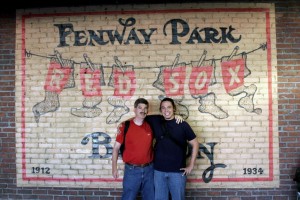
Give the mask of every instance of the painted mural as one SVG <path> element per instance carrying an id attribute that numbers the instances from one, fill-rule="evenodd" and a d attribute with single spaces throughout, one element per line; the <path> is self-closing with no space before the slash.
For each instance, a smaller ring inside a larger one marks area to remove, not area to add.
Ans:
<path id="1" fill-rule="evenodd" d="M 160 100 L 166 96 L 174 99 L 177 106 L 177 114 L 189 123 L 197 135 L 199 148 L 196 167 L 188 178 L 188 188 L 231 187 L 272 187 L 279 187 L 278 154 L 277 95 L 275 27 L 275 13 L 273 4 L 188 4 L 170 4 L 161 6 L 126 6 L 122 9 L 113 6 L 81 8 L 58 8 L 17 11 L 16 63 L 16 72 L 17 172 L 17 186 L 68 187 L 121 187 L 122 178 L 114 179 L 111 174 L 111 163 L 112 149 L 118 126 L 121 122 L 133 116 L 132 107 L 136 98 L 143 97 L 150 101 L 150 114 L 157 114 Z M 121 154 L 118 163 L 122 167 Z"/>

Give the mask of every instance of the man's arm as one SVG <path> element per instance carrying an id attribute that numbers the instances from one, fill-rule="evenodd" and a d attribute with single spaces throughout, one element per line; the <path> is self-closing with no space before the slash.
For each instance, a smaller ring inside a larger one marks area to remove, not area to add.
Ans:
<path id="1" fill-rule="evenodd" d="M 183 175 L 187 175 L 190 174 L 194 167 L 194 166 L 197 156 L 199 148 L 199 144 L 197 140 L 197 137 L 193 139 L 194 140 L 189 141 L 189 143 L 192 147 L 192 153 L 191 158 L 186 168 L 182 168 L 181 170 L 184 170 Z"/>
<path id="2" fill-rule="evenodd" d="M 114 178 L 118 178 L 119 176 L 117 165 L 118 156 L 120 147 L 121 147 L 121 144 L 120 143 L 116 141 L 113 148 L 112 159 L 112 174 Z"/>
<path id="3" fill-rule="evenodd" d="M 154 120 L 163 120 L 163 116 L 160 114 L 149 114 L 151 115 L 147 115 L 145 119 L 148 123 L 154 122 L 152 121 Z M 184 120 L 182 117 L 182 116 L 176 114 L 174 117 L 176 121 L 177 124 L 179 124 L 183 122 Z"/>

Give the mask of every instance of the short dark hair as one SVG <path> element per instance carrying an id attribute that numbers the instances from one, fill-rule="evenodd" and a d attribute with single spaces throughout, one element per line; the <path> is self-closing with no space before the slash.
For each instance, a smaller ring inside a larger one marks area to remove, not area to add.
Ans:
<path id="1" fill-rule="evenodd" d="M 174 100 L 168 97 L 166 97 L 162 100 L 161 100 L 159 109 L 160 109 L 161 112 L 161 106 L 163 102 L 167 101 L 171 102 L 172 105 L 174 109 L 174 113 L 176 110 L 176 106 Z"/>
<path id="2" fill-rule="evenodd" d="M 143 98 L 139 98 L 135 101 L 134 106 L 134 108 L 137 108 L 138 104 L 140 104 L 141 103 L 146 105 L 149 106 L 149 104 L 147 100 Z"/>

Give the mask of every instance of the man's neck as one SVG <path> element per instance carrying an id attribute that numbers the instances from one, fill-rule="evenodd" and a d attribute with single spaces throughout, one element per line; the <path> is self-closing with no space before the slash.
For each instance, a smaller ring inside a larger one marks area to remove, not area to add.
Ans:
<path id="1" fill-rule="evenodd" d="M 133 119 L 133 120 L 135 124 L 139 126 L 143 124 L 144 119 L 136 118 Z"/>

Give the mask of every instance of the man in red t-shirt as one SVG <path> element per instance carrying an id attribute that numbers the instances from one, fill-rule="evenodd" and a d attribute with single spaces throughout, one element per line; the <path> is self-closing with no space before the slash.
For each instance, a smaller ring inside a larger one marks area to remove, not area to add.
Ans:
<path id="1" fill-rule="evenodd" d="M 134 109 L 135 117 L 131 120 L 124 140 L 124 134 L 125 122 L 121 123 L 121 124 L 118 128 L 118 132 L 114 146 L 113 150 L 112 159 L 112 174 L 114 178 L 118 178 L 119 175 L 117 167 L 117 163 L 119 152 L 121 145 L 125 141 L 125 148 L 123 154 L 123 160 L 125 164 L 125 168 L 123 180 L 123 189 L 122 200 L 135 200 L 137 195 L 140 190 L 142 195 L 143 200 L 153 200 L 154 196 L 153 163 L 152 165 L 153 157 L 153 133 L 148 123 L 144 120 L 147 115 L 148 111 L 149 104 L 147 100 L 143 98 L 140 98 L 135 101 L 134 105 Z"/>

